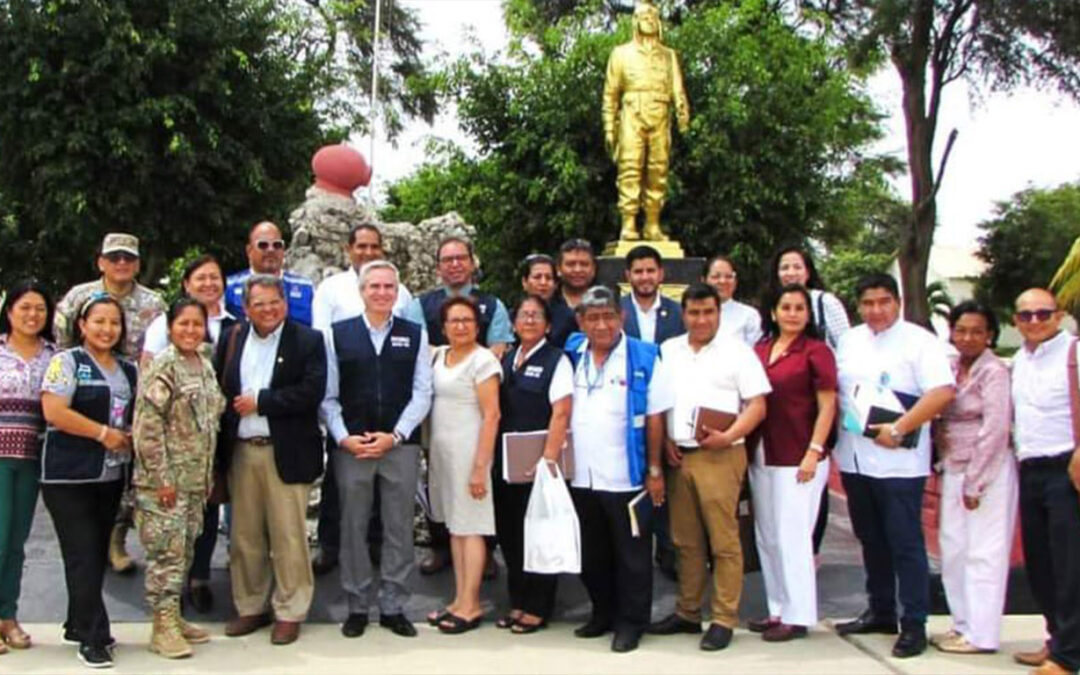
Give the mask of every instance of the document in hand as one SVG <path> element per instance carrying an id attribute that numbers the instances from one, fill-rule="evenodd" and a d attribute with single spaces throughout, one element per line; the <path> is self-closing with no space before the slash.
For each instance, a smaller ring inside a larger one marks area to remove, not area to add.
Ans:
<path id="1" fill-rule="evenodd" d="M 845 397 L 844 411 L 842 424 L 844 429 L 871 438 L 878 434 L 871 426 L 891 423 L 900 418 L 916 401 L 917 397 L 892 390 L 880 385 L 869 385 L 860 383 L 854 385 L 849 395 Z M 921 429 L 917 429 L 904 436 L 899 446 L 910 449 L 917 446 Z"/>
<path id="2" fill-rule="evenodd" d="M 724 431 L 731 427 L 737 418 L 737 413 L 730 412 L 702 406 L 696 407 L 693 414 L 694 424 L 694 438 L 700 442 L 707 436 L 706 428 L 719 431 Z"/>
<path id="3" fill-rule="evenodd" d="M 537 464 L 542 457 L 548 434 L 546 430 L 530 432 L 508 432 L 503 434 L 503 450 L 502 463 L 503 479 L 508 483 L 533 483 L 533 477 L 528 474 Z M 569 480 L 573 480 L 574 464 L 572 434 L 567 431 L 565 444 L 558 463 L 563 475 Z"/>
<path id="4" fill-rule="evenodd" d="M 643 529 L 648 527 L 652 517 L 654 506 L 647 490 L 643 490 L 628 503 L 628 507 L 631 530 L 632 537 L 636 538 L 640 537 Z"/>

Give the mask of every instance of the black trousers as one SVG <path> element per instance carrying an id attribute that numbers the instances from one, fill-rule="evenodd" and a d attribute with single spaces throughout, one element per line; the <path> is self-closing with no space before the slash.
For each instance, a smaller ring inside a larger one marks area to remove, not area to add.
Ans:
<path id="1" fill-rule="evenodd" d="M 77 635 L 82 643 L 105 647 L 110 638 L 110 625 L 102 591 L 107 562 L 110 534 L 115 521 L 124 485 L 122 480 L 103 483 L 71 484 L 47 484 L 42 486 L 42 496 L 54 524 L 62 554 L 68 598 L 68 607 L 65 627 Z"/>
<path id="2" fill-rule="evenodd" d="M 508 484 L 500 477 L 493 477 L 493 497 L 497 540 L 506 564 L 509 596 L 511 609 L 520 609 L 526 613 L 546 619 L 552 615 L 557 586 L 558 575 L 529 573 L 523 570 L 524 556 L 524 520 L 533 484 Z"/>
<path id="3" fill-rule="evenodd" d="M 192 565 L 189 574 L 189 578 L 207 582 L 210 578 L 211 561 L 217 542 L 220 517 L 220 505 L 207 503 L 203 516 L 203 530 L 195 541 Z"/>
<path id="4" fill-rule="evenodd" d="M 1080 669 L 1080 497 L 1069 479 L 1067 468 L 1071 451 L 1055 457 L 1030 459 L 1020 462 L 1020 515 L 1027 576 L 1035 599 L 1044 615 L 1050 639 L 1051 659 L 1066 669 L 1074 671 Z"/>
<path id="5" fill-rule="evenodd" d="M 652 590 L 652 520 L 641 523 L 640 536 L 634 538 L 631 534 L 628 504 L 638 492 L 609 492 L 575 488 L 571 490 L 581 529 L 582 557 L 581 577 L 591 599 L 593 619 L 611 624 L 618 630 L 644 631 L 651 618 Z"/>
<path id="6" fill-rule="evenodd" d="M 924 626 L 929 609 L 929 567 L 922 529 L 921 508 L 926 478 L 877 478 L 844 472 L 841 476 L 848 499 L 849 512 L 854 532 L 861 544 L 867 580 L 866 585 L 870 609 L 879 617 L 897 616 L 896 605 L 897 587 L 903 610 L 901 622 L 906 629 Z"/>

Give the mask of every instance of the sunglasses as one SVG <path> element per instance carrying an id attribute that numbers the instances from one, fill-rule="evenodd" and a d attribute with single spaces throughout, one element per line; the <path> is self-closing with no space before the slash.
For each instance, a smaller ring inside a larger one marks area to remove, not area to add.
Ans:
<path id="1" fill-rule="evenodd" d="M 1057 310 L 1047 309 L 1040 309 L 1036 310 L 1024 310 L 1015 312 L 1014 316 L 1020 323 L 1030 323 L 1037 320 L 1040 323 L 1045 322 L 1051 319 Z"/>
<path id="2" fill-rule="evenodd" d="M 132 254 L 127 252 L 123 252 L 115 251 L 102 255 L 108 262 L 113 263 L 125 262 L 132 263 L 138 260 L 138 256 Z"/>
<path id="3" fill-rule="evenodd" d="M 285 247 L 285 242 L 280 239 L 271 241 L 267 240 L 260 240 L 255 243 L 256 248 L 262 251 L 266 251 L 272 249 L 275 251 L 282 251 Z"/>

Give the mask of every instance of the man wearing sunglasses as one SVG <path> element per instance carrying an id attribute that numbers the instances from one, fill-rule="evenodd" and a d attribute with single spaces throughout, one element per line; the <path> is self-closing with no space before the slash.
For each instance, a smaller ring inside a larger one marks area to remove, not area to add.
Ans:
<path id="1" fill-rule="evenodd" d="M 1077 672 L 1080 667 L 1080 481 L 1080 410 L 1073 411 L 1076 383 L 1075 338 L 1059 327 L 1064 316 L 1051 292 L 1036 287 L 1021 294 L 1015 302 L 1014 324 L 1023 338 L 1023 345 L 1014 355 L 1012 377 L 1015 446 L 1020 465 L 1020 517 L 1027 575 L 1035 599 L 1043 613 L 1049 638 L 1041 649 L 1013 655 L 1019 663 L 1035 666 L 1039 675 Z"/>
<path id="2" fill-rule="evenodd" d="M 156 317 L 166 311 L 166 306 L 160 295 L 135 281 L 140 269 L 139 239 L 128 233 L 109 233 L 104 238 L 97 259 L 97 266 L 102 276 L 96 280 L 77 285 L 71 289 L 57 305 L 54 322 L 55 334 L 59 348 L 70 348 L 76 343 L 75 328 L 79 311 L 91 296 L 107 294 L 118 301 L 123 310 L 126 327 L 126 339 L 123 345 L 124 357 L 136 364 L 142 351 L 146 330 Z M 124 495 L 110 540 L 109 563 L 116 573 L 129 573 L 135 571 L 135 564 L 124 548 L 126 536 L 133 523 L 133 499 L 129 490 Z"/>
<path id="3" fill-rule="evenodd" d="M 283 270 L 286 247 L 280 228 L 271 221 L 263 221 L 254 225 L 249 232 L 248 241 L 245 249 L 249 264 L 249 269 L 232 274 L 226 280 L 225 302 L 227 311 L 235 317 L 245 317 L 243 299 L 243 289 L 245 280 L 253 274 L 265 274 L 281 278 L 285 287 L 289 318 L 310 327 L 312 323 L 312 308 L 315 289 L 313 283 L 305 277 Z"/>

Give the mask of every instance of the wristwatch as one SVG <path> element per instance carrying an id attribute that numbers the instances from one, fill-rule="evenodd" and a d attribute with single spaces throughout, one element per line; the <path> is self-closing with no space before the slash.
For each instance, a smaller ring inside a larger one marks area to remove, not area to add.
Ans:
<path id="1" fill-rule="evenodd" d="M 892 440 L 898 444 L 902 443 L 905 434 L 897 430 L 895 426 L 889 426 L 889 435 Z"/>
<path id="2" fill-rule="evenodd" d="M 661 467 L 657 465 L 650 465 L 648 469 L 648 474 L 650 478 L 658 478 L 662 477 L 663 473 Z"/>

